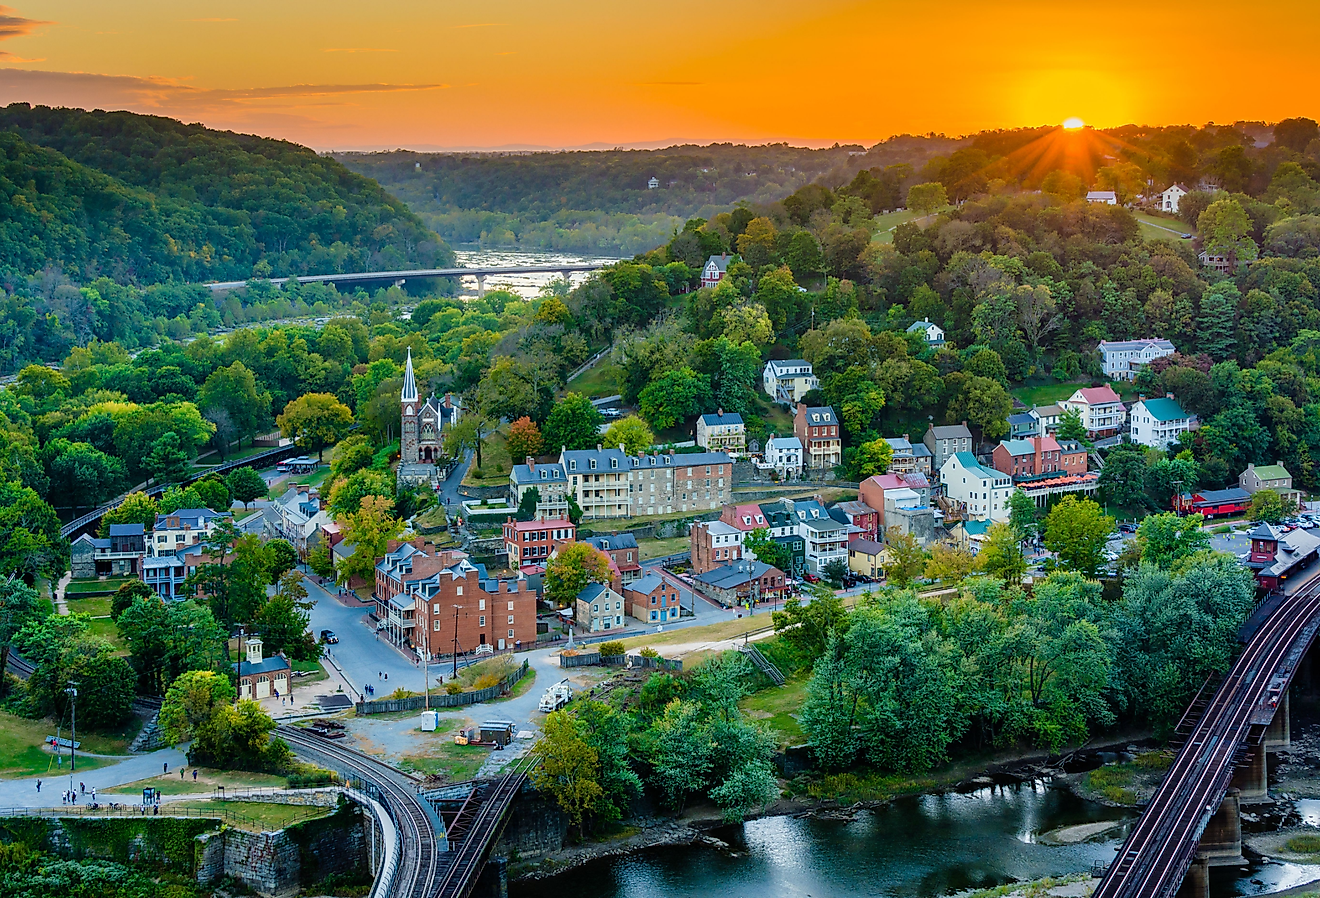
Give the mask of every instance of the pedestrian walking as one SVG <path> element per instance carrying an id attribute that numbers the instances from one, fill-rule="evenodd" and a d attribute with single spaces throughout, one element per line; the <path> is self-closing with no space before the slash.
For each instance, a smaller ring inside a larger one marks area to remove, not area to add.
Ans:
<path id="1" fill-rule="evenodd" d="M 198 772 L 196 768 L 195 767 L 192 771 L 192 775 L 194 782 L 196 782 L 198 777 Z"/>
<path id="2" fill-rule="evenodd" d="M 388 682 L 388 672 L 384 672 L 383 679 Z"/>
<path id="3" fill-rule="evenodd" d="M 163 765 L 163 773 L 166 774 L 168 773 L 168 762 L 164 762 Z"/>
<path id="4" fill-rule="evenodd" d="M 86 788 L 84 782 L 80 781 L 79 785 L 81 794 L 86 794 Z"/>
<path id="5" fill-rule="evenodd" d="M 40 794 L 42 782 L 41 779 L 36 779 L 36 791 Z"/>
<path id="6" fill-rule="evenodd" d="M 95 802 L 96 798 L 96 790 L 94 786 L 91 791 L 91 797 L 93 802 Z"/>
<path id="7" fill-rule="evenodd" d="M 185 775 L 185 768 L 180 768 L 179 772 L 181 780 L 183 780 Z"/>

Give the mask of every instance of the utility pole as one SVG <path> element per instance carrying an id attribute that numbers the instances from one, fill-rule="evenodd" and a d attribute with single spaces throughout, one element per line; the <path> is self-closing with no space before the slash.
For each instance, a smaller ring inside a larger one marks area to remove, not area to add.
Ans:
<path id="1" fill-rule="evenodd" d="M 77 681 L 70 681 L 69 687 L 64 690 L 65 694 L 69 695 L 71 700 L 71 726 L 70 749 L 70 791 L 73 791 L 73 775 L 76 763 L 76 713 Z"/>
<path id="2" fill-rule="evenodd" d="M 424 676 L 424 710 L 429 710 L 429 651 L 430 633 L 427 632 L 422 642 L 422 657 Z"/>
<path id="3" fill-rule="evenodd" d="M 464 606 L 453 604 L 454 612 L 454 630 L 453 653 L 453 678 L 456 679 L 457 675 L 458 637 L 458 626 L 459 610 Z"/>

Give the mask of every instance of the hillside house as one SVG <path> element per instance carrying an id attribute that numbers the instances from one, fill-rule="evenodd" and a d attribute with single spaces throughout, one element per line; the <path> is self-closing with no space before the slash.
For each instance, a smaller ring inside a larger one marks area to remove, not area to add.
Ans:
<path id="1" fill-rule="evenodd" d="M 919 333 L 929 347 L 938 348 L 945 345 L 945 332 L 940 326 L 926 319 L 915 322 L 906 329 L 907 333 Z"/>
<path id="2" fill-rule="evenodd" d="M 923 442 L 930 451 L 933 471 L 940 472 L 949 458 L 958 452 L 972 452 L 972 435 L 965 421 L 956 425 L 940 426 L 930 425 L 925 435 Z"/>
<path id="3" fill-rule="evenodd" d="M 1170 392 L 1163 398 L 1148 399 L 1143 396 L 1129 412 L 1131 442 L 1152 448 L 1167 449 L 1170 444 L 1177 442 L 1180 435 L 1191 431 L 1197 423 L 1196 417 L 1185 411 Z"/>
<path id="4" fill-rule="evenodd" d="M 763 370 L 763 389 L 774 403 L 792 407 L 800 402 L 807 392 L 820 387 L 819 381 L 814 374 L 812 365 L 804 360 L 798 359 L 789 360 L 772 360 L 767 362 Z"/>
<path id="5" fill-rule="evenodd" d="M 1091 438 L 1102 438 L 1118 434 L 1126 421 L 1126 409 L 1117 393 L 1109 385 L 1098 387 L 1078 389 L 1069 399 L 1063 401 L 1059 404 L 1065 411 L 1070 410 L 1076 411 L 1080 416 L 1083 426 Z"/>
<path id="6" fill-rule="evenodd" d="M 701 286 L 705 288 L 713 288 L 717 286 L 727 273 L 728 266 L 737 257 L 727 254 L 711 255 L 702 270 L 701 281 Z"/>
<path id="7" fill-rule="evenodd" d="M 1118 205 L 1118 199 L 1115 191 L 1111 190 L 1093 190 L 1086 193 L 1086 201 L 1089 203 L 1109 205 Z"/>
<path id="8" fill-rule="evenodd" d="M 841 463 L 841 438 L 838 419 L 833 409 L 829 406 L 809 407 L 799 402 L 794 420 L 794 433 L 803 445 L 803 459 L 805 467 L 817 471 L 828 471 Z"/>
<path id="9" fill-rule="evenodd" d="M 697 420 L 695 441 L 698 446 L 712 452 L 724 452 L 735 458 L 746 455 L 746 427 L 741 415 L 720 409 L 714 414 L 709 413 L 699 416 Z"/>
<path id="10" fill-rule="evenodd" d="M 1294 489 L 1292 476 L 1280 460 L 1272 465 L 1256 466 L 1250 462 L 1239 478 L 1239 487 L 1254 495 L 1258 490 L 1269 489 L 1278 493 L 1285 499 L 1299 504 L 1303 496 L 1301 491 Z"/>
<path id="11" fill-rule="evenodd" d="M 941 469 L 941 480 L 944 485 L 945 496 L 954 503 L 960 512 L 972 518 L 995 521 L 1007 521 L 1009 516 L 1008 501 L 1013 489 L 1013 484 L 1010 476 L 999 471 L 981 466 L 971 452 L 958 452 L 948 458 Z"/>
<path id="12" fill-rule="evenodd" d="M 1178 214 L 1180 201 L 1189 191 L 1181 184 L 1175 183 L 1166 189 L 1158 195 L 1158 208 L 1165 213 Z"/>
<path id="13" fill-rule="evenodd" d="M 1127 341 L 1101 341 L 1098 345 L 1097 349 L 1101 356 L 1103 374 L 1111 380 L 1131 382 L 1142 367 L 1157 358 L 1171 355 L 1176 351 L 1173 345 L 1168 339 L 1158 338 L 1146 338 Z"/>

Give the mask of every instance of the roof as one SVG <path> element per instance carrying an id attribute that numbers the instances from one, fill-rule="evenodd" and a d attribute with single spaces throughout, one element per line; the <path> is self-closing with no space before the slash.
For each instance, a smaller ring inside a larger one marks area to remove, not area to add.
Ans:
<path id="1" fill-rule="evenodd" d="M 591 537 L 584 540 L 602 551 L 610 551 L 622 549 L 637 549 L 638 545 L 634 534 L 630 533 L 617 534 Z"/>
<path id="2" fill-rule="evenodd" d="M 1063 409 L 1057 404 L 1051 404 L 1049 405 L 1033 407 L 1028 413 L 1035 417 L 1045 418 L 1050 417 L 1058 417 L 1062 415 Z"/>
<path id="3" fill-rule="evenodd" d="M 634 581 L 625 588 L 629 590 L 648 595 L 656 589 L 664 586 L 664 581 L 656 574 L 650 573 Z"/>
<path id="4" fill-rule="evenodd" d="M 1269 524 L 1262 522 L 1255 528 L 1248 533 L 1247 537 L 1251 539 L 1256 539 L 1277 540 L 1277 535 Z"/>
<path id="5" fill-rule="evenodd" d="M 1120 403 L 1120 398 L 1110 386 L 1105 386 L 1079 389 L 1073 396 L 1080 395 L 1083 401 L 1090 405 L 1113 403 Z"/>
<path id="6" fill-rule="evenodd" d="M 848 543 L 848 548 L 850 552 L 856 552 L 873 556 L 882 554 L 886 547 L 881 543 L 866 539 L 858 539 Z"/>
<path id="7" fill-rule="evenodd" d="M 577 594 L 577 600 L 589 602 L 597 598 L 603 593 L 608 593 L 609 589 L 604 585 L 597 583 L 590 583 Z"/>
<path id="8" fill-rule="evenodd" d="M 167 519 L 173 517 L 179 518 L 181 524 L 193 527 L 203 527 L 209 521 L 217 519 L 226 515 L 207 508 L 182 509 L 166 514 L 158 514 L 153 525 L 153 529 L 165 529 L 167 525 Z"/>
<path id="9" fill-rule="evenodd" d="M 1176 400 L 1168 398 L 1145 399 L 1138 403 L 1144 407 L 1157 421 L 1164 422 L 1188 418 L 1188 413 L 1183 410 L 1181 406 Z"/>
<path id="10" fill-rule="evenodd" d="M 743 425 L 744 423 L 740 414 L 729 412 L 719 412 L 715 413 L 707 413 L 700 416 L 700 420 L 708 426 L 717 425 Z"/>
<path id="11" fill-rule="evenodd" d="M 734 257 L 728 254 L 722 254 L 718 255 L 711 255 L 708 259 L 707 264 L 703 268 L 708 267 L 713 263 L 720 272 L 726 272 L 729 264 Z"/>
<path id="12" fill-rule="evenodd" d="M 281 670 L 289 669 L 289 662 L 277 655 L 268 658 L 264 658 L 261 662 L 254 664 L 245 660 L 234 665 L 238 670 L 239 677 Z"/>
<path id="13" fill-rule="evenodd" d="M 1283 480 L 1290 479 L 1291 475 L 1282 464 L 1273 464 L 1275 465 L 1254 466 L 1251 468 L 1259 479 L 1266 480 Z"/>
<path id="14" fill-rule="evenodd" d="M 913 449 L 913 445 L 907 438 L 901 437 L 884 438 L 893 450 L 895 454 L 902 452 L 911 456 Z"/>
<path id="15" fill-rule="evenodd" d="M 1195 495 L 1197 503 L 1214 504 L 1233 501 L 1249 501 L 1252 497 L 1248 491 L 1239 487 L 1233 487 L 1219 490 L 1199 490 Z M 1184 493 L 1184 498 L 1191 499 L 1193 495 Z"/>
<path id="16" fill-rule="evenodd" d="M 740 560 L 714 569 L 704 574 L 696 576 L 695 580 L 720 589 L 734 589 L 761 577 L 769 571 L 774 569 L 771 565 L 758 561 Z"/>
<path id="17" fill-rule="evenodd" d="M 631 467 L 626 454 L 619 448 L 604 448 L 597 450 L 563 450 L 562 459 L 567 470 L 575 472 L 604 471 L 629 471 Z M 596 467 L 592 468 L 590 464 L 592 460 L 596 461 Z"/>
<path id="18" fill-rule="evenodd" d="M 850 515 L 855 515 L 874 514 L 878 511 L 862 501 L 856 500 L 837 503 L 834 507 Z"/>
<path id="19" fill-rule="evenodd" d="M 926 319 L 923 320 L 915 322 L 906 329 L 906 332 L 911 333 L 919 331 L 927 331 L 929 328 L 934 327 L 940 329 L 938 325 Z"/>
<path id="20" fill-rule="evenodd" d="M 1023 413 L 1008 415 L 1007 421 L 1010 425 L 1015 424 L 1035 425 L 1037 419 L 1027 411 Z"/>
<path id="21" fill-rule="evenodd" d="M 968 427 L 964 424 L 938 426 L 930 425 L 929 432 L 937 439 L 971 439 L 971 433 Z"/>
<path id="22" fill-rule="evenodd" d="M 1056 441 L 1060 451 L 1069 453 L 1086 451 L 1085 447 L 1077 440 L 1064 439 Z"/>
<path id="23" fill-rule="evenodd" d="M 1274 563 L 1263 568 L 1260 572 L 1280 576 L 1311 556 L 1320 546 L 1320 538 L 1304 529 L 1299 528 L 1278 537 L 1278 548 Z"/>
<path id="24" fill-rule="evenodd" d="M 835 414 L 831 406 L 824 406 L 822 407 L 803 407 L 801 411 L 805 418 L 807 424 L 830 423 L 836 421 Z"/>
<path id="25" fill-rule="evenodd" d="M 1100 190 L 1096 191 L 1088 191 L 1086 198 L 1088 201 L 1093 200 L 1117 200 L 1116 192 L 1111 190 Z"/>
<path id="26" fill-rule="evenodd" d="M 1174 183 L 1160 193 L 1167 193 L 1174 190 L 1178 190 L 1184 193 L 1190 192 L 1182 183 Z"/>
<path id="27" fill-rule="evenodd" d="M 539 530 L 551 528 L 571 528 L 573 525 L 569 519 L 550 519 L 526 521 L 514 521 L 513 525 L 516 532 Z"/>
<path id="28" fill-rule="evenodd" d="M 1009 480 L 1008 475 L 982 466 L 971 452 L 962 451 L 954 454 L 950 459 L 956 459 L 959 465 L 969 473 L 982 479 L 999 480 Z"/>
<path id="29" fill-rule="evenodd" d="M 140 523 L 126 523 L 122 524 L 111 524 L 109 528 L 109 534 L 111 537 L 120 536 L 140 536 L 144 535 L 144 525 Z"/>
<path id="30" fill-rule="evenodd" d="M 795 449 L 801 452 L 802 446 L 801 441 L 795 436 L 789 436 L 787 437 L 775 437 L 767 441 L 766 446 L 775 450 L 786 451 Z"/>
<path id="31" fill-rule="evenodd" d="M 925 446 L 923 442 L 918 442 L 911 445 L 914 458 L 925 458 L 932 457 L 932 453 L 929 448 Z"/>
<path id="32" fill-rule="evenodd" d="M 537 464 L 534 471 L 525 464 L 519 464 L 512 467 L 510 476 L 515 484 L 528 484 L 557 482 L 561 483 L 566 482 L 566 475 L 563 466 L 557 463 Z"/>
<path id="33" fill-rule="evenodd" d="M 768 361 L 766 367 L 778 376 L 786 369 L 793 368 L 807 368 L 806 373 L 811 373 L 813 369 L 811 364 L 803 359 L 790 359 L 788 360 L 772 360 Z"/>
<path id="34" fill-rule="evenodd" d="M 411 357 L 411 350 L 409 347 L 406 360 L 403 386 L 401 392 L 401 402 L 418 402 L 418 392 Z"/>
<path id="35" fill-rule="evenodd" d="M 1127 341 L 1100 341 L 1098 348 L 1102 354 L 1108 351 L 1133 351 L 1152 346 L 1162 350 L 1175 351 L 1175 346 L 1166 338 L 1141 338 Z"/>
<path id="36" fill-rule="evenodd" d="M 1000 445 L 1006 449 L 1012 456 L 1034 455 L 1035 451 L 1035 447 L 1030 441 L 1017 439 L 1010 440 L 1001 440 Z"/>
<path id="37" fill-rule="evenodd" d="M 706 522 L 699 522 L 699 524 L 693 526 L 701 526 L 709 533 L 719 535 L 728 535 L 741 534 L 743 531 L 736 527 L 720 520 Z"/>
<path id="38" fill-rule="evenodd" d="M 978 536 L 985 535 L 991 525 L 991 521 L 984 521 L 969 520 L 961 522 L 964 530 L 969 536 Z"/>
<path id="39" fill-rule="evenodd" d="M 701 453 L 690 453 L 660 456 L 664 458 L 672 458 L 674 467 L 683 467 L 719 464 L 732 464 L 732 458 L 725 452 L 703 452 Z"/>

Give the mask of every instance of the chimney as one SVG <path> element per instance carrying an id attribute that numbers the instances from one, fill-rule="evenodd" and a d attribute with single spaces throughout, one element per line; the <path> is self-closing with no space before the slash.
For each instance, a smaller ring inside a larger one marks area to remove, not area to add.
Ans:
<path id="1" fill-rule="evenodd" d="M 1031 440 L 1034 448 L 1034 463 L 1033 474 L 1038 475 L 1042 473 L 1042 438 L 1036 437 Z"/>
<path id="2" fill-rule="evenodd" d="M 535 460 L 533 456 L 526 456 L 525 461 L 530 473 L 535 473 Z"/>
<path id="3" fill-rule="evenodd" d="M 717 417 L 722 418 L 724 414 L 722 407 L 717 407 Z"/>
<path id="4" fill-rule="evenodd" d="M 1145 401 L 1147 397 L 1143 394 L 1139 394 L 1138 399 L 1140 401 Z"/>
<path id="5" fill-rule="evenodd" d="M 596 451 L 599 452 L 603 451 L 603 447 L 602 444 L 598 443 L 597 445 L 596 443 Z"/>
<path id="6" fill-rule="evenodd" d="M 1174 395 L 1171 391 L 1166 393 L 1166 398 L 1170 400 L 1174 400 Z"/>

